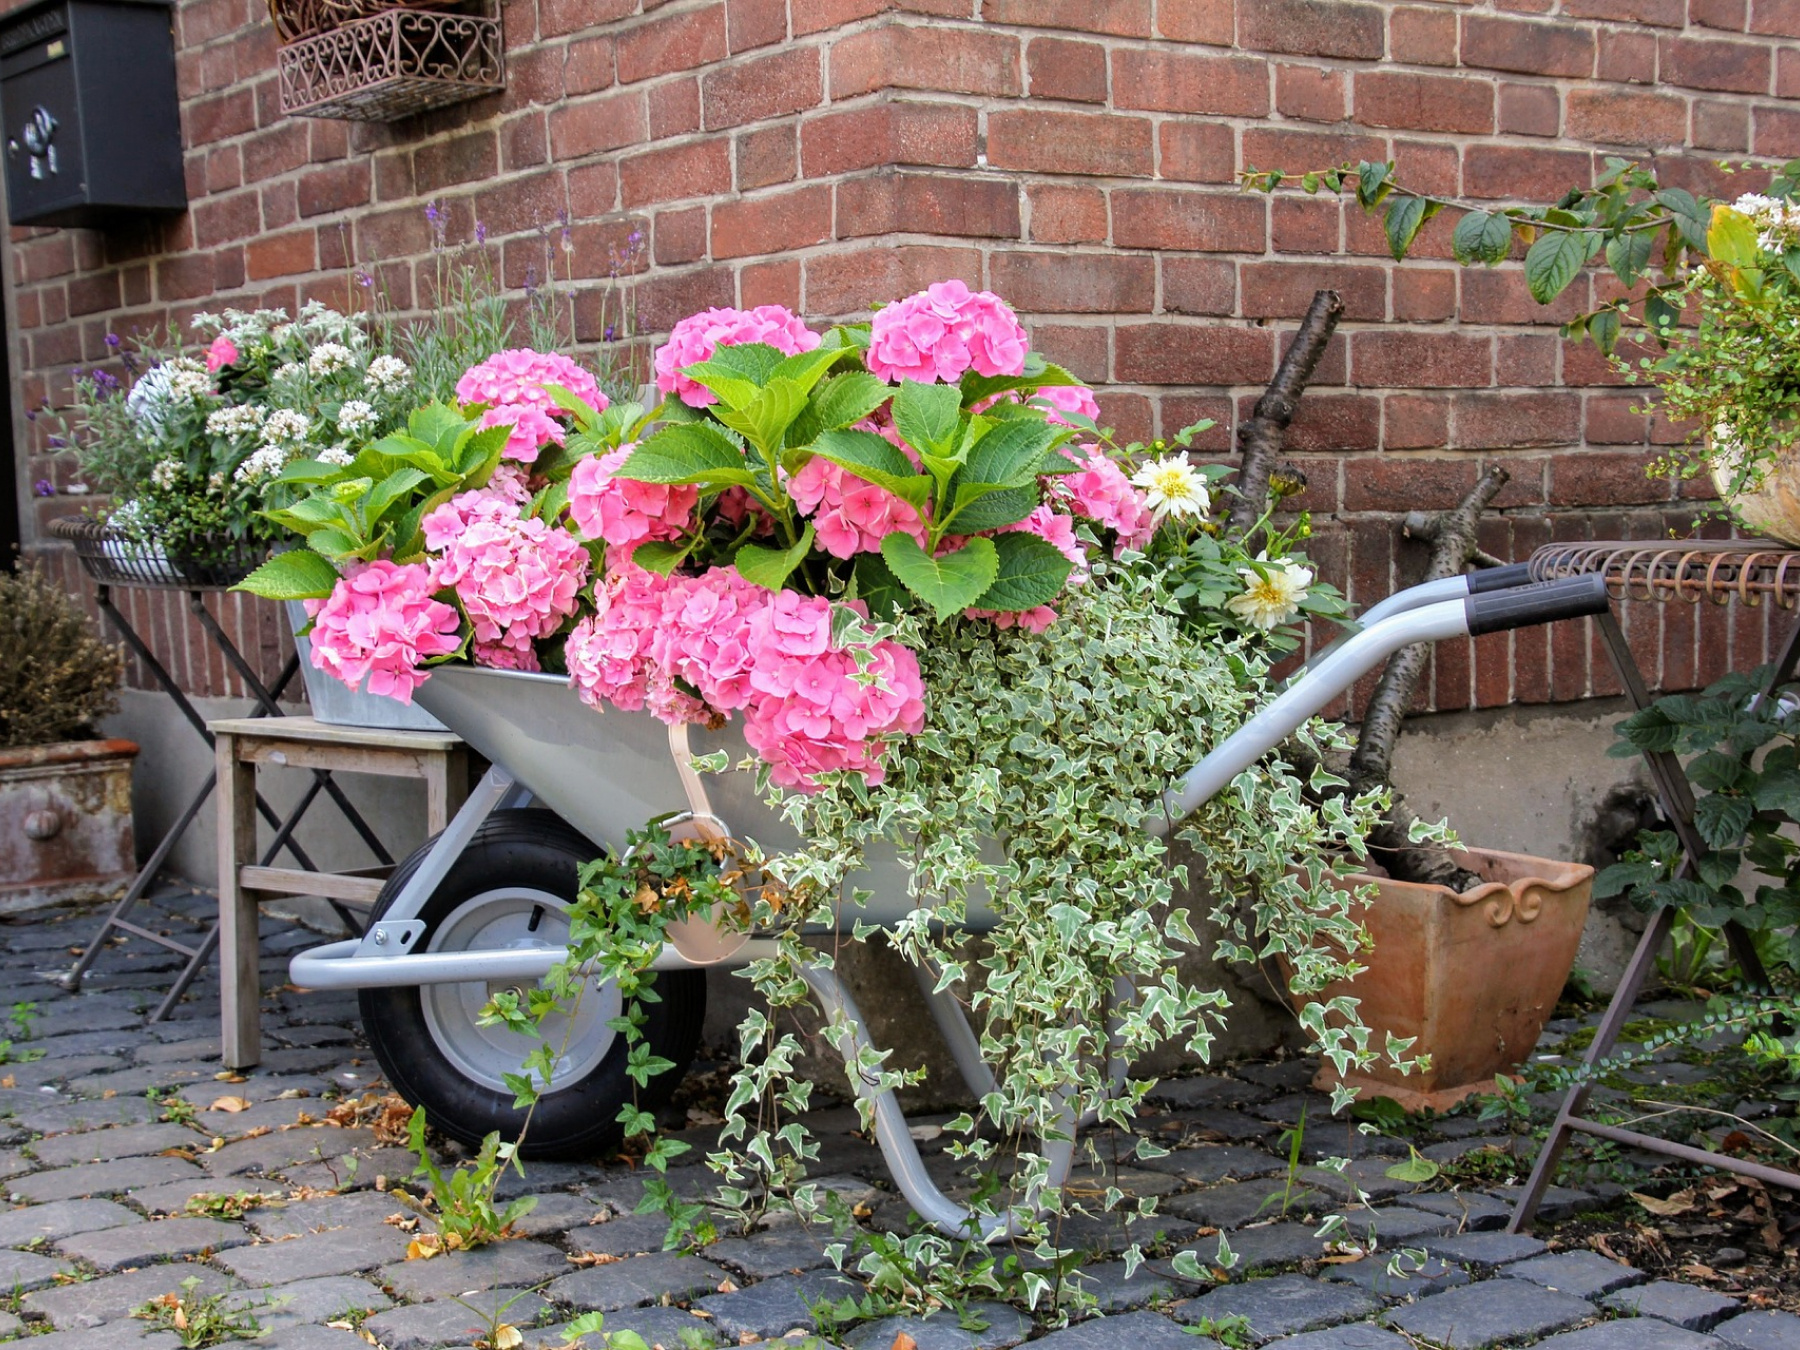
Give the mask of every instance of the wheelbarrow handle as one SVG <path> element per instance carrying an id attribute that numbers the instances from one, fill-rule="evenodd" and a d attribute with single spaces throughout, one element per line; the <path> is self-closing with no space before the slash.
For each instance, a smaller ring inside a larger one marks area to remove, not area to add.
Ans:
<path id="1" fill-rule="evenodd" d="M 1209 799 L 1393 653 L 1414 644 L 1533 625 L 1603 612 L 1609 603 L 1604 580 L 1595 574 L 1441 599 L 1391 612 L 1334 646 L 1200 762 L 1164 798 L 1166 813 L 1146 822 L 1146 830 L 1159 836 L 1168 832 L 1171 824 Z"/>

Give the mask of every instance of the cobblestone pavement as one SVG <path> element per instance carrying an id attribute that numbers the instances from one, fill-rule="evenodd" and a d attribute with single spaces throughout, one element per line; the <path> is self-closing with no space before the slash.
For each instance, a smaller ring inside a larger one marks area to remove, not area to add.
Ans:
<path id="1" fill-rule="evenodd" d="M 175 961 L 141 940 L 109 949 L 80 995 L 67 995 L 42 978 L 65 968 L 97 920 L 86 916 L 0 927 L 0 969 L 13 998 L 38 1003 L 36 1022 L 0 1067 L 0 1175 L 16 1208 L 0 1209 L 0 1338 L 29 1333 L 32 1350 L 177 1346 L 177 1336 L 130 1317 L 133 1309 L 196 1278 L 195 1297 L 258 1305 L 265 1350 L 411 1350 L 476 1345 L 495 1314 L 525 1330 L 527 1350 L 564 1345 L 559 1327 L 588 1309 L 664 1348 L 802 1341 L 818 1329 L 808 1308 L 854 1288 L 829 1269 L 819 1240 L 792 1222 L 689 1255 L 661 1253 L 662 1219 L 633 1214 L 641 1184 L 626 1167 L 539 1163 L 501 1192 L 541 1195 L 518 1240 L 426 1260 L 405 1260 L 410 1235 L 388 1221 L 401 1207 L 381 1189 L 411 1171 L 412 1159 L 368 1130 L 320 1124 L 334 1094 L 355 1098 L 379 1085 L 358 1033 L 353 996 L 280 990 L 268 1001 L 266 1063 L 242 1081 L 219 1082 L 216 984 L 207 979 L 166 1023 L 143 1022 Z M 1064 1235 L 1096 1253 L 1084 1272 L 1104 1315 L 1046 1335 L 1006 1305 L 984 1305 L 979 1332 L 944 1317 L 834 1327 L 813 1345 L 889 1350 L 909 1335 L 919 1350 L 1009 1346 L 1032 1337 L 1042 1350 L 1186 1350 L 1231 1327 L 1230 1343 L 1308 1350 L 1393 1350 L 1528 1345 L 1559 1350 L 1800 1350 L 1800 1317 L 1750 1309 L 1703 1288 L 1660 1281 L 1592 1253 L 1502 1233 L 1506 1204 L 1484 1193 L 1417 1193 L 1384 1175 L 1396 1145 L 1323 1122 L 1322 1100 L 1303 1091 L 1306 1065 L 1288 1062 L 1164 1084 L 1144 1125 L 1174 1151 L 1109 1178 L 1128 1193 L 1162 1197 L 1153 1232 L 1212 1251 L 1197 1229 L 1225 1229 L 1240 1260 L 1231 1281 L 1205 1290 L 1153 1261 L 1128 1281 L 1115 1255 L 1126 1235 L 1091 1220 Z M 1344 1179 L 1311 1168 L 1290 1179 L 1276 1137 L 1309 1102 L 1308 1157 L 1372 1148 L 1351 1170 L 1376 1203 L 1352 1214 L 1352 1225 L 1433 1257 L 1421 1272 L 1397 1278 L 1382 1259 L 1322 1264 L 1316 1222 L 1348 1200 Z M 817 1112 L 823 1173 L 892 1229 L 905 1220 L 874 1148 L 852 1135 L 852 1111 Z M 317 936 L 269 919 L 263 946 L 267 987 L 283 985 L 286 956 Z M 166 928 L 191 934 L 208 901 L 190 895 L 165 902 Z M 1484 1144 L 1474 1121 L 1452 1120 L 1438 1157 Z M 270 1197 L 235 1218 L 200 1198 L 241 1192 Z M 1551 1216 L 1598 1202 L 1584 1191 L 1553 1194 Z M 697 1194 L 707 1177 L 695 1167 L 676 1179 Z"/>

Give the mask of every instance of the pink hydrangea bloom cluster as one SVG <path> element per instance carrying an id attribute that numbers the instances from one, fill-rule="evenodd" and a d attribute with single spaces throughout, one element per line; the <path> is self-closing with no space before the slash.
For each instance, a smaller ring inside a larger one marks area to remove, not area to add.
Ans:
<path id="1" fill-rule="evenodd" d="M 523 518 L 520 501 L 504 490 L 481 489 L 457 496 L 425 517 L 422 524 L 428 548 L 437 554 L 431 566 L 432 585 L 454 588 L 472 625 L 476 663 L 503 669 L 539 670 L 533 640 L 553 635 L 576 610 L 578 594 L 588 575 L 590 557 L 570 533 L 539 518 Z"/>
<path id="2" fill-rule="evenodd" d="M 1061 414 L 1076 413 L 1096 422 L 1099 416 L 1099 409 L 1092 391 L 1084 386 L 1069 385 L 1065 386 L 1047 386 L 1037 391 L 1036 398 L 1052 406 L 1046 415 L 1050 423 L 1066 426 L 1074 426 Z"/>
<path id="3" fill-rule="evenodd" d="M 715 393 L 680 373 L 686 367 L 708 360 L 720 346 L 764 343 L 790 356 L 818 348 L 822 339 L 789 310 L 779 305 L 763 305 L 747 311 L 730 308 L 712 308 L 677 322 L 667 342 L 654 355 L 657 388 L 665 395 L 674 394 L 689 407 L 704 407 L 717 402 Z"/>
<path id="4" fill-rule="evenodd" d="M 589 455 L 578 462 L 568 483 L 570 514 L 584 537 L 616 546 L 631 546 L 644 541 L 676 539 L 689 525 L 699 490 L 693 486 L 670 486 L 614 477 L 637 447 L 632 442 L 604 455 Z"/>
<path id="5" fill-rule="evenodd" d="M 527 464 L 535 461 L 545 443 L 563 444 L 565 428 L 555 419 L 560 411 L 545 387 L 558 384 L 600 411 L 610 403 L 592 376 L 566 356 L 522 348 L 499 352 L 467 370 L 456 385 L 456 398 L 466 404 L 489 404 L 481 419 L 484 427 L 503 425 L 512 428 L 504 455 Z"/>
<path id="6" fill-rule="evenodd" d="M 398 564 L 385 560 L 366 564 L 342 577 L 327 600 L 309 599 L 304 603 L 315 624 L 310 635 L 312 665 L 356 689 L 367 677 L 367 691 L 411 704 L 413 692 L 427 677 L 419 668 L 427 659 L 454 653 L 460 644 L 460 617 L 454 608 L 433 598 L 435 588 L 427 568 L 420 564 Z"/>
<path id="7" fill-rule="evenodd" d="M 847 559 L 860 552 L 879 552 L 881 540 L 893 532 L 907 533 L 923 546 L 927 538 L 924 523 L 915 507 L 892 492 L 870 483 L 822 457 L 814 457 L 787 484 L 787 491 L 800 511 L 812 518 L 817 545 L 836 558 Z"/>
<path id="8" fill-rule="evenodd" d="M 1057 503 L 1076 515 L 1093 521 L 1116 532 L 1115 553 L 1143 549 L 1155 532 L 1157 522 L 1141 491 L 1132 485 L 1122 469 L 1097 447 L 1081 447 L 1063 452 L 1082 466 L 1080 472 L 1051 478 L 1050 494 Z"/>
<path id="9" fill-rule="evenodd" d="M 957 381 L 971 368 L 984 376 L 1021 375 L 1030 343 L 1024 330 L 1007 304 L 989 291 L 973 292 L 959 279 L 932 284 L 927 290 L 882 308 L 873 318 L 870 346 L 864 360 L 869 371 L 884 380 L 908 379 L 924 383 Z"/>
<path id="10" fill-rule="evenodd" d="M 206 353 L 205 364 L 208 373 L 215 373 L 223 368 L 237 363 L 240 358 L 239 350 L 230 337 L 221 334 L 212 341 Z"/>
<path id="11" fill-rule="evenodd" d="M 895 736 L 917 734 L 923 727 L 923 689 L 916 658 L 909 650 L 885 639 L 869 650 L 874 682 L 860 681 L 855 651 L 832 646 L 830 601 L 789 591 L 771 593 L 746 583 L 733 569 L 714 568 L 699 577 L 664 577 L 633 567 L 609 575 L 594 616 L 578 625 L 565 646 L 570 674 L 584 701 L 632 710 L 646 708 L 665 722 L 716 721 L 726 713 L 742 711 L 746 740 L 770 764 L 775 783 L 803 791 L 817 790 L 817 775 L 838 771 L 860 772 L 871 786 L 882 781 L 886 747 Z"/>

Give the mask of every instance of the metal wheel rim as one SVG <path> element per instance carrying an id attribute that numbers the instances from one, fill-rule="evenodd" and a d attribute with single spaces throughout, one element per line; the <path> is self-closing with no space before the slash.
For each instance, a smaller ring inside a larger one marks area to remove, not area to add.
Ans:
<path id="1" fill-rule="evenodd" d="M 481 1026 L 477 1015 L 493 993 L 522 983 L 475 981 L 421 986 L 421 1007 L 434 1044 L 460 1075 L 493 1091 L 512 1093 L 503 1075 L 519 1073 L 525 1058 L 539 1042 L 497 1026 Z M 569 933 L 563 898 L 533 888 L 511 887 L 485 891 L 463 902 L 436 926 L 426 947 L 428 951 L 511 950 L 564 947 Z M 616 1034 L 606 1023 L 620 1015 L 622 1004 L 616 981 L 590 988 L 581 1001 L 571 1030 L 566 1016 L 557 1013 L 546 1019 L 541 1030 L 552 1049 L 567 1045 L 556 1064 L 548 1096 L 585 1080 L 610 1053 Z"/>

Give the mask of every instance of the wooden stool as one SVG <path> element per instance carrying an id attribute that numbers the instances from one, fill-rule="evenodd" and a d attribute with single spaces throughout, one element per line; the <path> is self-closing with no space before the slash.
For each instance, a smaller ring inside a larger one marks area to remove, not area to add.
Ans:
<path id="1" fill-rule="evenodd" d="M 339 873 L 254 865 L 257 850 L 256 769 L 268 765 L 423 779 L 427 788 L 427 836 L 442 831 L 467 794 L 467 755 L 462 741 L 452 733 L 403 731 L 328 725 L 303 716 L 273 719 L 240 718 L 211 722 L 217 763 L 219 926 L 223 1061 L 230 1068 L 248 1068 L 260 1062 L 259 904 L 267 897 L 308 895 L 366 909 L 374 905 L 392 868 L 384 866 Z"/>

